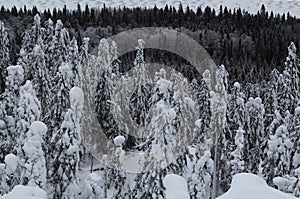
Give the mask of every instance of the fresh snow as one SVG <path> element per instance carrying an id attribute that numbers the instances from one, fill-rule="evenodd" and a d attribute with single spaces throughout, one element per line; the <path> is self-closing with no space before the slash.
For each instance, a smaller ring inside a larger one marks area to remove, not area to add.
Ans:
<path id="1" fill-rule="evenodd" d="M 24 186 L 22 185 L 18 185 L 14 187 L 11 192 L 3 196 L 2 199 L 47 199 L 47 193 L 43 190 L 38 187 L 39 186 L 33 185 Z"/>
<path id="2" fill-rule="evenodd" d="M 163 180 L 163 184 L 166 189 L 166 199 L 189 199 L 187 184 L 186 180 L 182 177 L 178 175 L 174 174 L 168 174 L 170 175 L 166 175 L 166 176 Z"/>
<path id="3" fill-rule="evenodd" d="M 10 174 L 14 172 L 15 172 L 16 169 L 18 164 L 17 165 L 18 158 L 13 154 L 9 154 L 5 156 L 5 162 L 6 168 L 5 168 L 7 173 Z"/>
<path id="4" fill-rule="evenodd" d="M 263 179 L 256 175 L 248 173 L 240 173 L 242 174 L 237 174 L 233 176 L 233 181 L 232 179 L 231 187 L 226 193 L 216 199 L 242 199 L 240 198 L 247 199 L 295 199 L 297 198 L 287 194 L 279 191 L 273 188 L 269 187 Z"/>
<path id="5" fill-rule="evenodd" d="M 113 141 L 114 141 L 114 144 L 118 147 L 122 146 L 125 141 L 125 137 L 121 135 L 117 136 L 116 136 Z"/>
<path id="6" fill-rule="evenodd" d="M 196 10 L 198 6 L 201 6 L 203 10 L 207 5 L 213 8 L 218 12 L 220 5 L 226 6 L 231 9 L 240 7 L 246 10 L 251 13 L 257 13 L 263 3 L 266 7 L 266 9 L 275 13 L 285 13 L 290 12 L 290 14 L 295 16 L 300 17 L 300 0 L 291 0 L 287 1 L 281 0 L 229 0 L 231 1 L 223 0 L 205 0 L 201 1 L 193 0 L 187 0 L 183 1 L 175 0 L 162 0 L 158 1 L 152 0 L 151 1 L 145 0 L 132 0 L 128 1 L 124 0 L 71 0 L 67 1 L 51 0 L 11 0 L 0 0 L 0 4 L 1 4 L 7 8 L 11 8 L 12 6 L 16 6 L 17 8 L 22 7 L 25 5 L 29 8 L 35 6 L 40 10 L 58 8 L 63 8 L 63 6 L 67 4 L 67 8 L 76 9 L 79 2 L 83 10 L 85 5 L 89 5 L 89 7 L 103 7 L 103 3 L 108 7 L 134 7 L 138 6 L 145 7 L 152 7 L 155 5 L 159 8 L 163 8 L 167 4 L 178 8 L 180 1 L 185 9 L 188 4 L 190 9 Z"/>
<path id="7" fill-rule="evenodd" d="M 30 125 L 30 129 L 29 129 L 32 134 L 35 135 L 39 135 L 40 137 L 44 136 L 47 131 L 48 128 L 47 127 L 43 122 L 39 121 L 35 121 Z"/>
<path id="8" fill-rule="evenodd" d="M 70 91 L 69 93 L 70 95 L 70 101 L 71 107 L 73 110 L 77 110 L 76 109 L 80 111 L 82 110 L 84 101 L 84 94 L 81 88 L 77 87 L 73 87 Z"/>

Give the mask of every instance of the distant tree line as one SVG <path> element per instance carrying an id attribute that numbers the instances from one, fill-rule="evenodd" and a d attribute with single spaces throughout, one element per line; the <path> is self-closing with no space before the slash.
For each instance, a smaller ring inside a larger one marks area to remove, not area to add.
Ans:
<path id="1" fill-rule="evenodd" d="M 39 12 L 42 22 L 46 21 L 50 18 L 55 21 L 60 18 L 70 32 L 70 36 L 75 36 L 80 45 L 82 41 L 82 38 L 87 36 L 91 38 L 90 45 L 91 51 L 98 46 L 100 38 L 111 36 L 124 30 L 133 28 L 154 26 L 161 27 L 169 27 L 185 33 L 192 37 L 202 45 L 213 58 L 218 65 L 222 64 L 226 65 L 228 70 L 231 75 L 228 79 L 232 82 L 236 81 L 243 82 L 258 82 L 266 79 L 271 71 L 276 67 L 281 72 L 284 67 L 283 62 L 286 55 L 286 47 L 293 40 L 296 47 L 299 48 L 299 42 L 300 20 L 292 16 L 289 13 L 281 15 L 266 11 L 264 4 L 256 14 L 252 14 L 240 9 L 230 9 L 221 6 L 217 11 L 209 7 L 192 10 L 188 7 L 185 8 L 180 4 L 178 8 L 166 5 L 163 9 L 155 6 L 152 8 L 128 8 L 124 7 L 114 8 L 109 8 L 104 5 L 101 9 L 97 8 L 91 8 L 87 5 L 83 8 L 78 4 L 77 9 L 73 10 L 68 9 L 65 5 L 63 9 L 55 8 L 51 10 L 38 11 L 36 7 L 29 9 L 25 7 L 18 9 L 14 6 L 10 10 L 2 6 L 0 12 L 0 19 L 6 24 L 8 31 L 11 45 L 10 50 L 12 63 L 16 63 L 17 57 L 17 52 L 19 52 L 25 28 L 31 27 L 33 16 Z M 148 58 L 152 59 L 156 58 L 157 53 L 147 53 Z M 169 59 L 167 56 L 163 59 Z"/>

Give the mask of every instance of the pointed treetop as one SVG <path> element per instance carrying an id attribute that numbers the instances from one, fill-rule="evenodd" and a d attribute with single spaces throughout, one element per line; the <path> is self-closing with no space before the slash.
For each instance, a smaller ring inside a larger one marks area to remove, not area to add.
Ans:
<path id="1" fill-rule="evenodd" d="M 41 24 L 41 19 L 39 15 L 40 14 L 36 14 L 34 17 L 34 24 L 39 25 Z"/>
<path id="2" fill-rule="evenodd" d="M 145 41 L 142 39 L 138 39 L 138 49 L 143 49 L 145 44 Z"/>
<path id="3" fill-rule="evenodd" d="M 297 49 L 293 41 L 288 48 L 288 52 L 289 56 L 293 59 L 296 59 L 296 53 Z"/>
<path id="4" fill-rule="evenodd" d="M 57 20 L 57 22 L 55 28 L 56 31 L 59 31 L 63 29 L 63 24 L 61 20 Z"/>

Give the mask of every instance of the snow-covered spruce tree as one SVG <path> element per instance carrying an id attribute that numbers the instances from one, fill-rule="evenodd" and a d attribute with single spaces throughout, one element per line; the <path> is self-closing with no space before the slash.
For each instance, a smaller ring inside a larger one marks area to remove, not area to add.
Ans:
<path id="1" fill-rule="evenodd" d="M 54 190 L 53 197 L 58 198 L 69 198 L 75 197 L 78 193 L 78 188 L 77 175 L 78 167 L 80 159 L 79 153 L 81 141 L 80 134 L 80 119 L 82 115 L 83 103 L 83 93 L 79 87 L 73 87 L 70 91 L 70 97 L 71 109 L 68 109 L 64 116 L 64 120 L 61 125 L 60 129 L 53 136 L 51 142 L 54 148 L 53 152 L 53 160 L 52 167 L 50 172 L 51 182 L 53 186 Z"/>
<path id="2" fill-rule="evenodd" d="M 236 132 L 235 138 L 235 142 L 236 148 L 231 154 L 233 158 L 232 159 L 230 162 L 231 168 L 231 176 L 232 176 L 239 173 L 243 172 L 245 168 L 244 166 L 243 153 L 244 141 L 244 137 L 245 131 L 240 127 Z"/>
<path id="3" fill-rule="evenodd" d="M 51 85 L 50 86 L 51 90 L 53 91 L 49 109 L 51 113 L 51 117 L 47 117 L 45 118 L 48 124 L 48 128 L 56 130 L 59 128 L 59 124 L 63 119 L 63 115 L 69 105 L 68 94 L 69 90 L 74 86 L 74 81 L 75 77 L 74 72 L 74 67 L 68 59 L 69 53 L 70 40 L 68 31 L 63 27 L 61 20 L 57 20 L 55 27 L 53 36 L 50 44 L 46 44 L 52 46 L 51 50 L 46 56 L 46 63 L 50 69 L 49 73 Z"/>
<path id="4" fill-rule="evenodd" d="M 18 171 L 18 157 L 11 153 L 6 155 L 4 160 L 4 164 L 0 164 L 0 174 L 1 172 L 0 179 L 0 194 L 2 195 L 9 192 L 15 185 L 19 183 L 19 173 L 15 171 Z"/>
<path id="5" fill-rule="evenodd" d="M 279 88 L 282 87 L 283 80 L 282 77 L 277 69 L 273 69 L 270 75 L 270 81 L 268 82 L 267 87 L 264 93 L 263 97 L 263 101 L 265 105 L 266 121 L 265 125 L 266 125 L 268 131 L 268 127 L 271 122 L 273 119 L 274 114 L 276 110 L 280 110 L 278 104 L 279 103 L 278 98 L 278 93 L 280 92 Z"/>
<path id="6" fill-rule="evenodd" d="M 201 133 L 197 137 L 199 143 L 203 141 L 202 139 L 204 138 L 205 140 L 209 139 L 209 132 L 208 132 L 210 120 L 211 113 L 210 110 L 210 104 L 209 89 L 207 85 L 203 79 L 201 79 L 198 83 L 198 80 L 197 79 L 193 79 L 191 83 L 191 85 L 195 93 L 198 105 L 199 105 L 200 115 L 200 121 L 199 121 L 201 125 L 198 127 L 200 127 L 199 132 Z"/>
<path id="7" fill-rule="evenodd" d="M 210 126 L 210 118 L 211 114 L 210 109 L 210 99 L 208 87 L 204 80 L 200 80 L 200 86 L 195 78 L 191 84 L 196 94 L 198 102 L 200 111 L 200 117 L 195 123 L 197 128 L 195 129 L 197 137 L 192 146 L 188 146 L 188 152 L 186 155 L 186 163 L 185 167 L 188 184 L 189 192 L 191 198 L 211 198 L 211 193 L 213 173 L 214 163 L 212 159 L 210 151 L 213 137 L 211 135 Z"/>
<path id="8" fill-rule="evenodd" d="M 230 149 L 230 140 L 232 143 L 231 133 L 229 132 L 228 125 L 227 116 L 228 112 L 227 108 L 228 100 L 227 94 L 228 82 L 227 77 L 228 79 L 228 73 L 226 70 L 224 65 L 221 65 L 216 72 L 216 82 L 215 91 L 216 91 L 212 97 L 212 101 L 216 104 L 213 104 L 215 113 L 211 115 L 218 118 L 212 118 L 212 120 L 218 120 L 213 122 L 213 125 L 218 125 L 212 128 L 222 128 L 220 129 L 215 129 L 214 133 L 217 137 L 214 139 L 219 143 L 215 147 L 214 155 L 214 159 L 216 167 L 218 183 L 218 186 L 220 183 L 220 188 L 225 191 L 229 188 L 230 180 L 229 175 L 230 177 L 230 165 L 229 163 L 231 158 Z M 217 124 L 214 122 L 218 122 Z M 216 184 L 213 185 L 216 186 Z"/>
<path id="9" fill-rule="evenodd" d="M 293 146 L 293 144 L 291 141 L 289 132 L 286 126 L 282 125 L 277 128 L 275 134 L 271 135 L 270 136 L 268 143 L 268 150 L 267 154 L 270 161 L 274 164 L 272 170 L 273 168 L 273 172 L 270 173 L 273 174 L 273 178 L 275 176 L 283 176 L 289 174 L 290 174 L 291 168 L 290 169 L 291 161 L 291 150 Z"/>
<path id="10" fill-rule="evenodd" d="M 254 98 L 250 97 L 248 101 L 245 105 L 245 114 L 246 124 L 244 130 L 247 132 L 244 137 L 244 141 L 245 145 L 244 144 L 245 164 L 245 171 L 253 173 L 259 173 L 259 164 L 261 163 L 261 159 L 265 153 L 266 148 L 267 144 L 267 138 L 266 134 L 264 130 L 264 106 L 260 97 Z"/>
<path id="11" fill-rule="evenodd" d="M 1 20 L 0 23 L 0 92 L 1 94 L 4 90 L 5 88 L 6 70 L 7 66 L 8 67 L 10 62 L 9 49 L 9 42 L 8 35 L 5 29 L 4 24 Z"/>
<path id="12" fill-rule="evenodd" d="M 36 45 L 40 47 L 41 48 L 43 48 L 42 33 L 44 30 L 41 25 L 41 19 L 40 17 L 37 13 L 34 17 L 34 20 L 33 25 L 30 29 L 26 31 L 23 37 L 22 44 L 22 46 L 20 50 L 20 56 L 18 60 L 18 64 L 22 66 L 24 70 L 24 73 L 25 79 L 31 79 L 35 76 L 38 76 L 33 73 L 38 73 L 39 71 L 37 70 L 39 66 L 39 64 L 36 59 L 40 59 L 40 57 L 36 57 L 37 53 L 34 53 L 34 49 Z"/>
<path id="13" fill-rule="evenodd" d="M 110 45 L 106 39 L 101 39 L 98 50 L 98 58 L 97 58 L 99 66 L 102 70 L 100 81 L 97 86 L 96 97 L 95 95 L 96 110 L 98 114 L 99 120 L 102 126 L 106 131 L 107 136 L 116 136 L 118 131 L 115 128 L 114 124 L 112 123 L 113 119 L 113 115 L 111 113 L 112 104 L 110 102 L 112 93 L 114 88 L 116 84 L 116 79 L 118 71 L 119 73 L 119 68 L 114 69 L 114 61 L 118 62 L 118 60 L 114 60 L 116 55 L 111 54 Z"/>
<path id="14" fill-rule="evenodd" d="M 205 151 L 203 156 L 197 160 L 198 159 L 196 159 L 196 163 L 194 164 L 192 170 L 189 172 L 191 172 L 191 176 L 189 180 L 188 181 L 190 196 L 193 199 L 200 198 L 207 199 L 211 198 L 211 190 L 210 192 L 212 185 L 212 176 L 213 172 L 214 164 L 213 160 L 211 158 L 211 154 L 209 151 Z M 196 158 L 194 155 L 193 159 L 194 158 Z"/>
<path id="15" fill-rule="evenodd" d="M 38 121 L 40 119 L 41 107 L 40 103 L 36 96 L 36 94 L 33 88 L 31 81 L 27 80 L 24 86 L 21 86 L 19 90 L 19 95 L 20 97 L 18 105 L 16 121 L 16 126 L 15 130 L 17 134 L 16 140 L 16 144 L 14 148 L 15 153 L 16 152 L 18 159 L 18 166 L 20 182 L 23 184 L 27 184 L 28 183 L 28 179 L 24 177 L 24 169 L 26 169 L 25 165 L 26 159 L 26 155 L 24 152 L 23 147 L 26 139 L 26 134 L 28 131 L 30 126 L 34 121 Z"/>
<path id="16" fill-rule="evenodd" d="M 19 97 L 19 88 L 22 83 L 23 83 L 24 79 L 24 71 L 21 65 L 16 65 L 14 66 L 9 66 L 7 69 L 7 75 L 5 84 L 6 86 L 5 91 L 2 96 L 3 96 L 3 101 L 2 106 L 3 104 L 2 110 L 5 110 L 6 114 L 11 116 L 15 116 Z"/>
<path id="17" fill-rule="evenodd" d="M 293 156 L 293 160 L 292 164 L 293 168 L 292 168 L 293 170 L 300 167 L 300 146 L 299 141 L 300 143 L 300 137 L 299 133 L 300 129 L 300 106 L 299 106 L 295 109 L 291 124 L 289 130 L 290 128 L 290 133 L 292 137 L 291 139 L 294 146 L 293 147 L 293 152 L 294 152 Z"/>
<path id="18" fill-rule="evenodd" d="M 10 136 L 9 137 L 7 126 L 5 120 L 5 116 L 3 110 L 0 110 L 0 143 L 0 162 L 3 162 L 4 160 L 5 155 L 9 153 L 10 151 L 7 150 L 11 149 Z M 1 106 L 1 101 L 0 103 L 0 108 Z"/>
<path id="19" fill-rule="evenodd" d="M 229 129 L 231 130 L 238 129 L 239 127 L 243 128 L 245 125 L 245 104 L 244 93 L 242 92 L 240 83 L 236 82 L 235 82 L 231 90 L 231 92 L 228 96 L 228 121 Z"/>
<path id="20" fill-rule="evenodd" d="M 27 185 L 29 181 L 32 181 L 41 188 L 44 189 L 46 188 L 46 169 L 44 153 L 42 149 L 42 146 L 44 142 L 43 140 L 43 136 L 45 135 L 47 130 L 47 126 L 42 122 L 38 121 L 34 121 L 30 126 L 29 130 L 26 134 L 25 142 L 23 147 L 22 148 L 24 152 L 24 158 L 25 162 L 24 166 L 24 170 L 22 174 L 21 173 L 22 177 L 23 184 Z"/>
<path id="21" fill-rule="evenodd" d="M 147 117 L 148 119 L 147 113 L 150 107 L 150 103 L 149 105 L 148 100 L 151 90 L 151 85 L 148 85 L 152 82 L 147 81 L 145 71 L 144 50 L 144 48 L 145 42 L 141 39 L 138 40 L 138 45 L 136 48 L 137 51 L 135 60 L 134 61 L 134 69 L 136 73 L 136 74 L 140 74 L 136 77 L 135 84 L 137 87 L 132 97 L 130 100 L 129 109 L 130 107 L 130 112 L 131 116 L 135 122 L 139 125 L 144 126 L 147 124 Z"/>
<path id="22" fill-rule="evenodd" d="M 299 89 L 300 91 L 300 82 L 299 61 L 297 61 L 296 48 L 293 42 L 288 48 L 288 56 L 285 63 L 285 68 L 283 72 L 283 77 L 284 83 L 280 89 L 279 98 L 279 107 L 281 107 L 283 111 L 287 111 L 288 109 L 292 114 L 295 109 L 300 98 Z"/>
<path id="23" fill-rule="evenodd" d="M 155 78 L 156 82 L 152 89 L 150 100 L 152 106 L 147 116 L 151 118 L 147 124 L 145 131 L 151 133 L 145 137 L 147 138 L 140 145 L 148 146 L 143 149 L 148 153 L 144 160 L 141 164 L 146 172 L 137 175 L 135 179 L 136 183 L 134 188 L 128 197 L 147 198 L 164 198 L 164 188 L 162 182 L 162 180 L 166 172 L 180 173 L 182 172 L 181 163 L 178 164 L 176 154 L 178 154 L 179 143 L 184 140 L 177 141 L 175 137 L 181 136 L 176 134 L 180 124 L 179 115 L 179 108 L 177 107 L 179 103 L 170 91 L 172 84 L 173 83 L 165 78 L 165 72 L 162 68 L 156 75 Z M 146 116 L 147 112 L 143 114 Z M 143 103 L 140 100 L 139 103 Z M 138 95 L 138 90 L 136 94 Z M 182 132 L 184 136 L 184 132 Z"/>
<path id="24" fill-rule="evenodd" d="M 42 27 L 41 22 L 41 17 L 37 14 L 34 18 L 33 26 L 29 30 L 25 32 L 22 43 L 22 47 L 20 51 L 20 56 L 18 60 L 18 64 L 22 65 L 24 69 L 25 73 L 25 79 L 30 79 L 32 82 L 35 90 L 43 108 L 42 113 L 42 117 L 47 119 L 50 115 L 50 107 L 52 107 L 51 100 L 53 100 L 53 89 L 54 73 L 56 76 L 57 70 L 53 70 L 54 62 L 53 58 L 55 53 L 54 39 L 54 33 L 53 22 L 50 20 L 47 21 L 47 28 Z"/>
<path id="25" fill-rule="evenodd" d="M 18 105 L 16 123 L 16 129 L 18 136 L 16 139 L 17 140 L 17 144 L 15 147 L 17 154 L 20 159 L 22 158 L 24 154 L 22 149 L 26 135 L 25 135 L 29 129 L 29 128 L 32 123 L 32 122 L 37 121 L 40 119 L 41 109 L 41 105 L 39 101 L 36 96 L 36 93 L 33 88 L 31 81 L 27 80 L 25 84 L 25 85 L 20 87 L 19 96 L 20 97 Z"/>
<path id="26" fill-rule="evenodd" d="M 273 158 L 268 158 L 268 157 L 264 159 L 262 165 L 263 168 L 262 172 L 264 176 L 266 179 L 267 183 L 272 184 L 273 182 L 272 183 L 274 176 L 274 167 L 276 166 Z M 268 136 L 275 135 L 276 131 L 280 125 L 286 125 L 284 118 L 281 116 L 280 111 L 276 110 L 275 111 L 272 117 L 273 119 L 269 125 L 267 126 L 268 130 Z"/>
<path id="27" fill-rule="evenodd" d="M 64 118 L 64 114 L 67 109 L 70 105 L 69 98 L 68 99 L 70 89 L 74 86 L 75 75 L 71 64 L 67 62 L 66 64 L 65 62 L 59 67 L 56 79 L 57 84 L 54 87 L 54 91 L 55 89 L 56 93 L 53 98 L 54 101 L 52 102 L 53 106 L 52 119 L 51 121 L 52 125 L 51 127 L 55 130 Z"/>
<path id="28" fill-rule="evenodd" d="M 22 67 L 18 65 L 14 66 L 9 66 L 7 69 L 7 75 L 5 83 L 6 87 L 4 92 L 2 95 L 3 100 L 0 102 L 1 108 L 2 124 L 2 128 L 1 132 L 4 133 L 0 135 L 2 140 L 6 140 L 0 144 L 1 148 L 0 152 L 2 158 L 9 153 L 12 153 L 14 148 L 16 144 L 16 139 L 18 138 L 18 134 L 16 130 L 17 109 L 19 101 L 19 88 L 22 83 L 24 79 L 24 72 Z"/>

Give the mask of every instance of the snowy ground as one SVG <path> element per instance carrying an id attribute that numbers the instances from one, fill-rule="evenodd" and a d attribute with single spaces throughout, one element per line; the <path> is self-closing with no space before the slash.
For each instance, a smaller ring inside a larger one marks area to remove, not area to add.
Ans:
<path id="1" fill-rule="evenodd" d="M 223 195 L 216 199 L 241 199 L 239 198 L 248 199 L 295 199 L 297 198 L 287 194 L 279 191 L 275 189 L 268 186 L 264 180 L 254 174 L 242 173 L 243 174 L 238 174 L 234 176 L 231 184 L 231 188 Z"/>
<path id="2" fill-rule="evenodd" d="M 87 4 L 91 7 L 101 7 L 105 3 L 106 6 L 117 7 L 121 6 L 134 7 L 138 6 L 145 7 L 153 7 L 155 4 L 159 7 L 164 7 L 166 4 L 171 5 L 178 6 L 180 1 L 178 0 L 0 0 L 0 5 L 4 5 L 6 7 L 11 7 L 14 5 L 17 7 L 23 7 L 25 4 L 29 9 L 33 6 L 37 6 L 41 10 L 50 8 L 51 9 L 55 7 L 62 8 L 66 4 L 68 8 L 72 9 L 76 8 L 79 2 L 83 7 Z M 202 1 L 194 0 L 183 0 L 182 3 L 184 7 L 188 5 L 190 8 L 194 9 L 201 5 L 202 9 L 208 5 L 218 10 L 221 4 L 226 6 L 232 9 L 238 7 L 240 7 L 252 13 L 256 13 L 264 3 L 267 9 L 276 13 L 290 12 L 293 15 L 300 17 L 300 0 L 200 0 Z"/>

